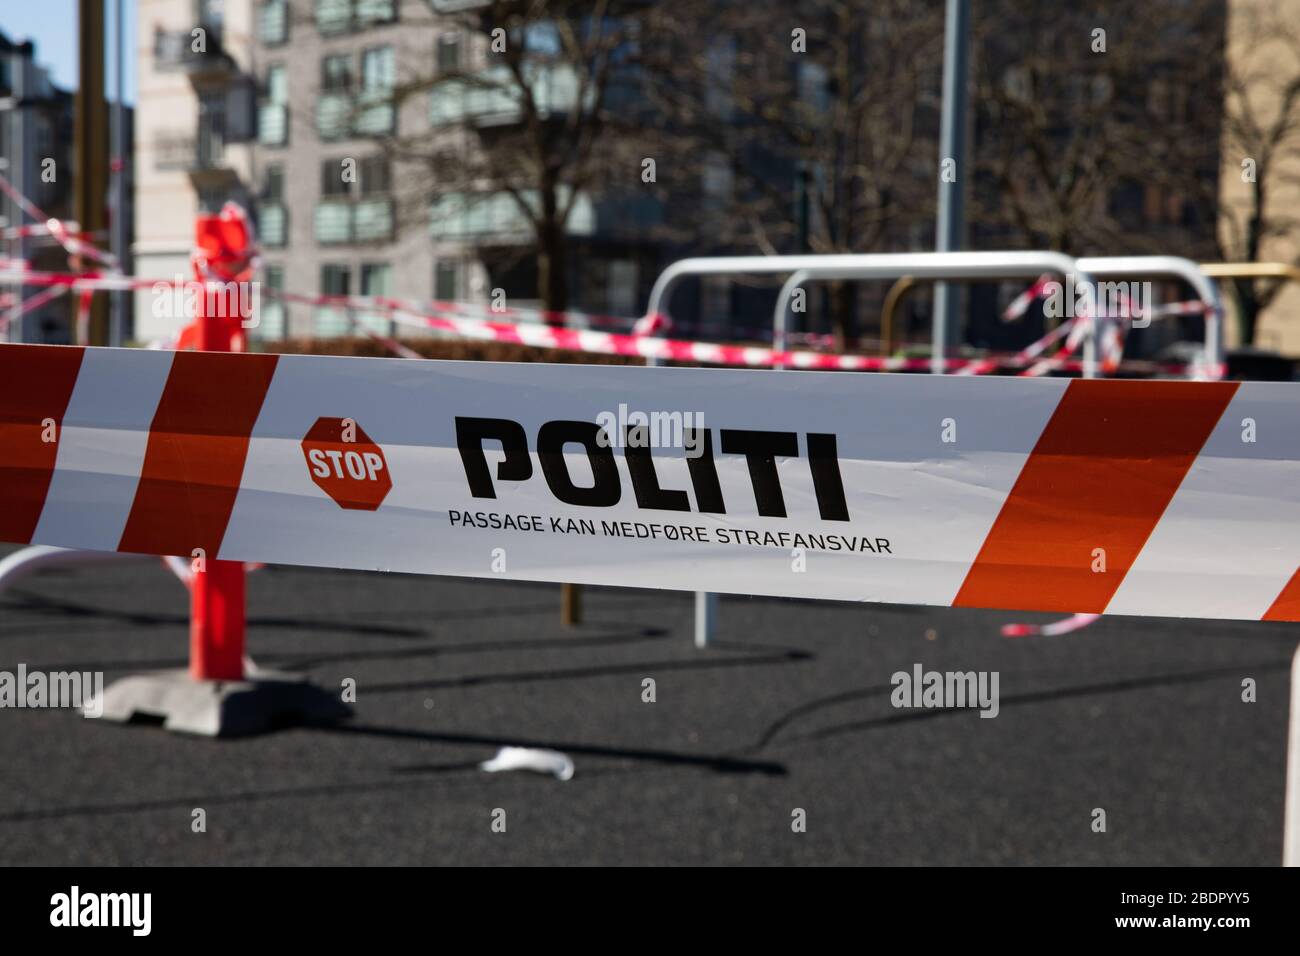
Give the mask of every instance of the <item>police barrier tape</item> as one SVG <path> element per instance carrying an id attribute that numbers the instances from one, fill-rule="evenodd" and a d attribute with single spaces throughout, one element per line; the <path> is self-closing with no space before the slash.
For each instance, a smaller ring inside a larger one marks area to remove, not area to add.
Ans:
<path id="1" fill-rule="evenodd" d="M 723 370 L 453 362 L 4 345 L 0 347 L 0 540 L 107 550 L 346 568 L 834 599 L 1092 613 L 1300 621 L 1300 388 L 1286 384 L 783 374 Z"/>
<path id="2" fill-rule="evenodd" d="M 400 325 L 417 327 L 461 338 L 608 355 L 743 367 L 875 372 L 932 371 L 933 360 L 927 357 L 841 354 L 667 338 L 649 334 L 628 334 L 542 324 L 493 320 L 462 314 L 466 304 L 422 303 L 375 296 L 308 295 L 265 289 L 258 293 L 288 303 L 331 307 L 363 314 L 379 315 Z M 1082 372 L 1084 363 L 1074 358 L 1074 345 L 1053 356 L 1035 361 L 1047 347 L 1056 344 L 1061 336 L 1054 331 L 1017 354 L 982 358 L 951 358 L 944 361 L 946 371 L 980 375 L 1006 371 L 1031 376 Z M 152 289 L 160 293 L 183 287 L 172 281 L 95 273 L 55 273 L 0 269 L 0 281 L 76 292 Z M 1186 363 L 1141 361 L 1124 362 L 1124 370 L 1141 375 L 1181 375 L 1188 371 Z M 414 351 L 356 322 L 355 329 L 402 357 L 414 357 Z M 18 306 L 18 313 L 38 305 L 35 295 Z M 1109 371 L 1119 370 L 1118 356 L 1104 366 Z M 1075 326 L 1065 324 L 1057 329 L 1063 334 Z M 225 292 L 228 300 L 238 298 L 235 292 Z M 0 314 L 0 329 L 8 321 Z"/>

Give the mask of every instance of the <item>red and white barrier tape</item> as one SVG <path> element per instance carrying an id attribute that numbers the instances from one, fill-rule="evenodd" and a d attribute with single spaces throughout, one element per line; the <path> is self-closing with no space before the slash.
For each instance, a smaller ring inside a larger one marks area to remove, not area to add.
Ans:
<path id="1" fill-rule="evenodd" d="M 0 190 L 16 204 L 29 216 L 39 223 L 43 223 L 49 234 L 56 239 L 70 255 L 88 258 L 99 262 L 112 269 L 116 269 L 118 264 L 115 256 L 91 243 L 82 236 L 71 231 L 64 221 L 50 216 L 13 187 L 7 178 L 0 174 Z"/>
<path id="2" fill-rule="evenodd" d="M 614 333 L 537 324 L 517 324 L 443 313 L 409 302 L 386 297 L 307 295 L 263 288 L 263 294 L 285 302 L 380 314 L 399 324 L 433 330 L 465 338 L 592 353 L 744 367 L 784 367 L 808 370 L 923 372 L 932 368 L 928 357 L 883 357 L 825 353 L 801 350 L 778 351 L 764 346 L 736 345 Z M 94 273 L 70 274 L 12 270 L 0 273 L 0 282 L 22 282 L 29 285 L 59 287 L 75 291 L 171 288 L 176 281 Z M 1014 370 L 1024 365 L 1073 326 L 1064 325 L 1019 354 L 996 359 L 948 359 L 945 364 L 947 371 L 982 375 L 1002 369 Z M 1067 354 L 1055 357 L 1032 373 L 1039 376 L 1050 371 L 1081 372 L 1084 364 Z M 411 350 L 358 324 L 360 330 L 408 358 Z M 1177 375 L 1185 366 L 1174 364 L 1158 365 L 1147 363 L 1141 369 Z"/>

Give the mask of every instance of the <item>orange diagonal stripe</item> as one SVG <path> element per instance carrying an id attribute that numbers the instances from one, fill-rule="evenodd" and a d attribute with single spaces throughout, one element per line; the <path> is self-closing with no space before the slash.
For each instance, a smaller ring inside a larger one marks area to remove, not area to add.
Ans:
<path id="1" fill-rule="evenodd" d="M 1009 608 L 1073 613 L 1103 613 L 1237 389 L 1237 383 L 1206 383 L 1076 380 L 1071 382 L 1025 465 L 955 599 L 954 606 Z"/>
<path id="2" fill-rule="evenodd" d="M 62 423 L 81 366 L 84 350 L 79 347 L 31 345 L 0 345 L 0 541 L 28 544 L 38 524 L 55 467 Z M 54 422 L 54 428 L 47 428 L 46 421 Z"/>
<path id="3" fill-rule="evenodd" d="M 276 366 L 276 355 L 177 352 L 151 426 L 140 482 L 118 549 L 131 552 L 190 556 L 195 548 L 202 548 L 210 559 L 217 555 L 238 493 L 250 438 Z"/>
<path id="4" fill-rule="evenodd" d="M 1300 622 L 1300 569 L 1298 569 L 1261 619 L 1267 621 L 1289 621 Z"/>

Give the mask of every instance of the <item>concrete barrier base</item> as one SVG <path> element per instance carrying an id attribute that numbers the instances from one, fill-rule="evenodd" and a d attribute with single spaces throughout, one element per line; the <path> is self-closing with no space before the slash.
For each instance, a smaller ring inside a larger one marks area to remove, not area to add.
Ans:
<path id="1" fill-rule="evenodd" d="M 196 681 L 183 669 L 124 677 L 104 689 L 100 719 L 120 723 L 161 718 L 164 728 L 175 732 L 214 737 L 238 737 L 291 726 L 331 723 L 351 716 L 352 711 L 337 694 L 317 686 L 298 675 L 255 669 L 242 681 Z M 99 710 L 100 702 L 92 701 L 84 710 L 89 713 Z"/>

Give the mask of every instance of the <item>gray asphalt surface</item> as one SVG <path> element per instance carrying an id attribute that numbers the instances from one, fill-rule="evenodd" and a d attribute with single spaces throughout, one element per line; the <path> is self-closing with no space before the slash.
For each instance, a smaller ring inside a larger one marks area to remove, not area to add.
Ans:
<path id="1" fill-rule="evenodd" d="M 1290 656 L 1300 636 L 1297 626 L 1113 618 L 1066 637 L 1003 639 L 1000 624 L 1051 616 L 723 597 L 718 647 L 701 652 L 691 647 L 691 596 L 666 592 L 587 588 L 584 625 L 561 627 L 556 586 L 270 567 L 250 576 L 250 651 L 260 665 L 301 671 L 328 688 L 357 680 L 356 717 L 336 729 L 296 729 L 231 741 L 182 738 L 155 728 L 86 721 L 66 711 L 0 709 L 0 864 L 813 864 L 1278 864 L 1280 857 Z M 103 669 L 107 678 L 186 664 L 187 595 L 159 563 L 143 562 L 41 574 L 0 597 L 0 669 Z M 890 706 L 890 675 L 919 663 L 936 670 L 995 670 L 1000 673 L 1001 715 L 981 720 L 974 711 L 903 711 Z M 578 769 L 569 783 L 529 773 L 485 774 L 476 765 L 512 743 L 568 752 Z M 807 833 L 791 832 L 793 808 L 806 810 Z M 1258 702 L 1242 703 L 1241 683 L 1257 680 Z M 191 832 L 191 812 L 206 810 L 207 833 Z M 642 679 L 656 680 L 657 702 L 642 702 Z M 1107 812 L 1107 833 L 1090 829 L 1096 806 Z M 495 808 L 506 810 L 506 833 L 490 830 Z"/>

